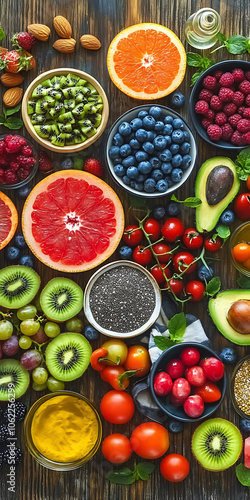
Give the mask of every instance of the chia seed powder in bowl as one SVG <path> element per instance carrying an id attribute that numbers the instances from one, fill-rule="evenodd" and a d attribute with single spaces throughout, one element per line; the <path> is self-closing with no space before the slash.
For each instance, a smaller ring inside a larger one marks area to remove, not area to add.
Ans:
<path id="1" fill-rule="evenodd" d="M 139 265 L 128 261 L 118 261 L 107 265 L 102 268 L 93 275 L 87 284 L 84 297 L 84 306 L 85 314 L 88 320 L 97 330 L 106 335 L 127 338 L 139 335 L 148 329 L 152 325 L 159 315 L 161 304 L 161 293 L 156 282 L 149 272 Z"/>

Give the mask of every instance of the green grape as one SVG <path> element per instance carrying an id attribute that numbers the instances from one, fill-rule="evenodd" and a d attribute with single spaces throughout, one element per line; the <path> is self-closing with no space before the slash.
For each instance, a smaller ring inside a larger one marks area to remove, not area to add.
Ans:
<path id="1" fill-rule="evenodd" d="M 74 317 L 66 322 L 66 331 L 75 333 L 79 333 L 82 331 L 83 327 L 83 323 L 81 319 L 76 317 Z"/>
<path id="2" fill-rule="evenodd" d="M 20 348 L 25 350 L 30 348 L 32 344 L 32 341 L 30 337 L 24 335 L 20 337 L 19 342 L 19 346 Z"/>
<path id="3" fill-rule="evenodd" d="M 17 310 L 17 317 L 22 321 L 28 319 L 32 319 L 36 316 L 37 312 L 37 308 L 32 304 L 29 304 Z"/>
<path id="4" fill-rule="evenodd" d="M 39 321 L 35 321 L 34 319 L 28 319 L 26 320 L 25 320 L 20 323 L 20 327 L 21 333 L 25 334 L 23 335 L 31 336 L 35 334 L 39 329 L 40 328 L 40 324 Z"/>
<path id="5" fill-rule="evenodd" d="M 13 332 L 13 326 L 11 322 L 7 320 L 1 320 L 0 323 L 0 340 L 6 340 L 10 338 Z"/>
<path id="6" fill-rule="evenodd" d="M 53 322 L 46 322 L 44 326 L 44 331 L 47 336 L 51 338 L 53 338 L 60 334 L 60 326 L 57 324 Z"/>
<path id="7" fill-rule="evenodd" d="M 38 367 L 34 369 L 32 373 L 32 378 L 35 383 L 39 385 L 42 385 L 46 383 L 48 378 L 48 372 L 45 368 L 41 367 Z"/>
<path id="8" fill-rule="evenodd" d="M 47 383 L 45 383 L 41 385 L 34 382 L 33 381 L 32 386 L 33 390 L 38 391 L 42 391 L 47 389 Z"/>
<path id="9" fill-rule="evenodd" d="M 64 382 L 56 380 L 55 378 L 51 377 L 49 377 L 47 381 L 47 386 L 50 391 L 53 392 L 61 390 L 64 390 L 65 386 Z"/>
<path id="10" fill-rule="evenodd" d="M 33 302 L 39 312 L 42 312 L 42 309 L 40 301 L 40 295 L 37 295 L 33 300 Z"/>

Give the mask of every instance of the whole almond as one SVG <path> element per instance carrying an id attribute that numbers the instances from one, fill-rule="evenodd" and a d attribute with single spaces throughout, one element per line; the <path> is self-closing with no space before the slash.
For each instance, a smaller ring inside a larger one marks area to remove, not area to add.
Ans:
<path id="1" fill-rule="evenodd" d="M 28 26 L 28 33 L 32 34 L 36 39 L 43 41 L 47 41 L 49 37 L 50 33 L 50 29 L 48 26 L 41 24 L 32 24 Z"/>
<path id="2" fill-rule="evenodd" d="M 9 89 L 4 93 L 3 97 L 3 101 L 6 107 L 10 108 L 15 106 L 21 101 L 23 93 L 23 90 L 19 87 L 14 87 Z"/>
<path id="3" fill-rule="evenodd" d="M 56 31 L 59 36 L 64 39 L 70 39 L 72 35 L 72 30 L 71 26 L 69 22 L 65 17 L 61 16 L 56 16 L 53 21 L 53 24 Z"/>
<path id="4" fill-rule="evenodd" d="M 57 51 L 65 53 L 69 53 L 74 52 L 75 48 L 76 42 L 77 41 L 72 38 L 68 39 L 58 39 L 53 45 L 53 46 Z"/>
<path id="5" fill-rule="evenodd" d="M 84 48 L 92 50 L 98 50 L 101 46 L 101 44 L 99 40 L 94 36 L 89 34 L 84 34 L 80 39 L 81 46 Z"/>
<path id="6" fill-rule="evenodd" d="M 2 84 L 6 87 L 15 87 L 19 85 L 23 82 L 24 78 L 21 74 L 17 73 L 7 73 L 7 72 L 3 74 L 0 79 Z"/>
<path id="7" fill-rule="evenodd" d="M 0 47 L 0 56 L 5 53 L 8 52 L 8 49 L 3 47 Z"/>

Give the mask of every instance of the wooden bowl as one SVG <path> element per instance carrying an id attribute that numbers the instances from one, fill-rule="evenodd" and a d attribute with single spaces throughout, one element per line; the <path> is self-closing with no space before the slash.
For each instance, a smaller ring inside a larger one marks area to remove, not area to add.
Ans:
<path id="1" fill-rule="evenodd" d="M 36 142 L 45 148 L 55 152 L 64 153 L 74 153 L 82 150 L 88 147 L 96 141 L 103 133 L 107 123 L 109 114 L 109 106 L 107 97 L 103 89 L 96 79 L 95 79 L 89 74 L 77 69 L 71 68 L 57 68 L 43 73 L 34 79 L 25 92 L 22 103 L 22 116 L 26 129 Z M 94 86 L 102 98 L 104 106 L 102 113 L 102 119 L 95 135 L 78 144 L 60 147 L 52 144 L 49 140 L 42 138 L 37 134 L 31 121 L 31 116 L 27 112 L 27 105 L 33 91 L 41 82 L 47 79 L 52 78 L 57 75 L 67 75 L 68 73 L 72 73 L 86 80 Z"/>

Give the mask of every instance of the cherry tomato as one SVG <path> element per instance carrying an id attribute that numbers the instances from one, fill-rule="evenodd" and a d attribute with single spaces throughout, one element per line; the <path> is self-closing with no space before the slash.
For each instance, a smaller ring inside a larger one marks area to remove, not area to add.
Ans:
<path id="1" fill-rule="evenodd" d="M 192 264 L 194 262 L 194 258 L 192 254 L 188 252 L 184 251 L 183 251 L 174 255 L 173 260 L 174 268 L 177 274 L 178 273 L 185 272 L 185 274 L 189 274 L 193 272 L 194 271 L 196 267 L 196 263 Z"/>
<path id="2" fill-rule="evenodd" d="M 158 259 L 161 264 L 168 263 L 170 259 L 171 261 L 172 255 L 168 253 L 171 252 L 171 248 L 165 243 L 160 242 L 158 243 L 154 244 L 152 248 L 156 255 L 157 255 Z"/>
<path id="3" fill-rule="evenodd" d="M 135 408 L 134 403 L 132 397 L 128 393 L 114 390 L 110 391 L 104 395 L 101 401 L 100 409 L 103 416 L 108 422 L 116 424 L 123 424 L 128 422 L 132 417 L 134 413 Z"/>
<path id="4" fill-rule="evenodd" d="M 202 398 L 205 403 L 211 403 L 217 401 L 221 398 L 221 393 L 217 385 L 212 382 L 208 381 L 206 381 L 204 385 L 200 387 L 195 388 L 194 393 L 198 395 Z"/>
<path id="5" fill-rule="evenodd" d="M 243 266 L 249 270 L 250 270 L 250 259 L 247 259 L 247 260 L 243 262 Z"/>
<path id="6" fill-rule="evenodd" d="M 250 219 L 250 194 L 248 193 L 244 193 L 239 195 L 235 198 L 234 206 L 234 210 L 238 218 L 242 220 L 246 220 Z"/>
<path id="7" fill-rule="evenodd" d="M 102 358 L 104 358 L 106 357 L 108 352 L 105 348 L 102 347 L 92 352 L 90 361 L 92 368 L 96 370 L 97 371 L 101 371 L 105 368 L 106 364 L 104 361 L 98 361 Z"/>
<path id="8" fill-rule="evenodd" d="M 124 367 L 126 371 L 135 370 L 139 370 L 134 376 L 138 378 L 139 377 L 145 376 L 149 371 L 151 366 L 151 363 L 148 351 L 146 348 L 140 345 L 135 345 L 130 347 L 129 346 L 127 358 L 125 362 Z"/>
<path id="9" fill-rule="evenodd" d="M 249 175 L 246 182 L 247 189 L 250 191 L 250 175 Z"/>
<path id="10" fill-rule="evenodd" d="M 170 454 L 163 459 L 160 464 L 160 471 L 164 478 L 171 482 L 179 482 L 184 480 L 188 476 L 190 468 L 188 460 L 183 456 L 179 454 Z"/>
<path id="11" fill-rule="evenodd" d="M 204 242 L 204 246 L 207 251 L 211 252 L 215 252 L 219 250 L 221 248 L 222 244 L 222 240 L 217 236 L 214 240 L 212 237 L 209 237 L 205 238 Z"/>
<path id="12" fill-rule="evenodd" d="M 233 247 L 232 252 L 232 257 L 238 262 L 243 262 L 249 259 L 250 257 L 250 245 L 246 243 L 238 243 L 237 245 Z"/>
<path id="13" fill-rule="evenodd" d="M 183 235 L 183 242 L 186 247 L 190 249 L 197 249 L 201 247 L 203 243 L 203 237 L 199 234 L 195 228 L 188 228 L 190 229 L 186 229 Z"/>
<path id="14" fill-rule="evenodd" d="M 113 340 L 106 341 L 101 347 L 107 350 L 107 355 L 104 357 L 111 361 L 105 361 L 105 366 L 114 366 L 114 364 L 119 365 L 123 365 L 126 359 L 128 351 L 127 345 L 123 342 L 117 339 L 111 339 Z"/>
<path id="15" fill-rule="evenodd" d="M 125 369 L 121 366 L 106 366 L 101 372 L 100 374 L 102 379 L 103 380 L 107 382 L 116 390 L 124 390 L 128 387 L 129 383 L 129 379 L 127 378 L 123 379 L 122 382 L 119 382 L 119 377 L 123 375 L 125 373 Z"/>
<path id="16" fill-rule="evenodd" d="M 166 277 L 169 278 L 170 278 L 171 274 L 170 268 L 169 267 L 165 267 L 164 270 L 164 274 L 163 271 L 159 265 L 155 265 L 150 271 L 153 276 L 159 285 L 165 282 Z M 165 272 L 165 277 L 164 275 Z"/>
<path id="17" fill-rule="evenodd" d="M 167 289 L 168 288 L 170 287 L 174 294 L 178 297 L 180 296 L 183 290 L 184 286 L 182 280 L 173 278 L 172 277 L 167 285 Z"/>
<path id="18" fill-rule="evenodd" d="M 163 226 L 161 230 L 163 237 L 169 242 L 174 242 L 182 236 L 184 232 L 184 227 L 182 223 L 179 219 L 175 218 L 170 218 L 168 219 L 167 219 Z"/>
<path id="19" fill-rule="evenodd" d="M 116 433 L 117 434 L 112 434 L 108 436 L 103 440 L 102 447 L 102 452 L 105 458 L 111 463 L 120 464 L 128 461 L 131 456 L 133 451 L 130 441 L 126 436 L 122 434 Z"/>
<path id="20" fill-rule="evenodd" d="M 160 457 L 165 454 L 169 447 L 169 435 L 167 429 L 160 424 L 153 422 L 146 422 L 136 427 L 133 432 L 130 439 L 132 447 L 136 454 L 143 458 L 148 459 L 155 459 Z"/>
<path id="21" fill-rule="evenodd" d="M 161 228 L 159 222 L 156 220 L 152 218 L 148 218 L 144 224 L 144 229 L 150 238 L 151 241 L 154 242 L 158 240 L 160 236 L 161 232 Z"/>
<path id="22" fill-rule="evenodd" d="M 185 292 L 188 294 L 192 295 L 191 301 L 195 302 L 201 300 L 205 291 L 205 287 L 204 283 L 197 280 L 193 280 L 193 281 L 188 282 L 185 288 Z"/>
<path id="23" fill-rule="evenodd" d="M 132 246 L 136 246 L 140 244 L 143 238 L 143 232 L 138 226 L 134 225 L 128 225 L 124 230 L 123 236 L 123 240 L 127 245 Z"/>
<path id="24" fill-rule="evenodd" d="M 152 251 L 151 252 L 150 248 L 146 248 L 143 246 L 138 245 L 134 250 L 133 254 L 133 258 L 135 262 L 143 266 L 149 265 L 151 261 L 153 256 Z"/>

